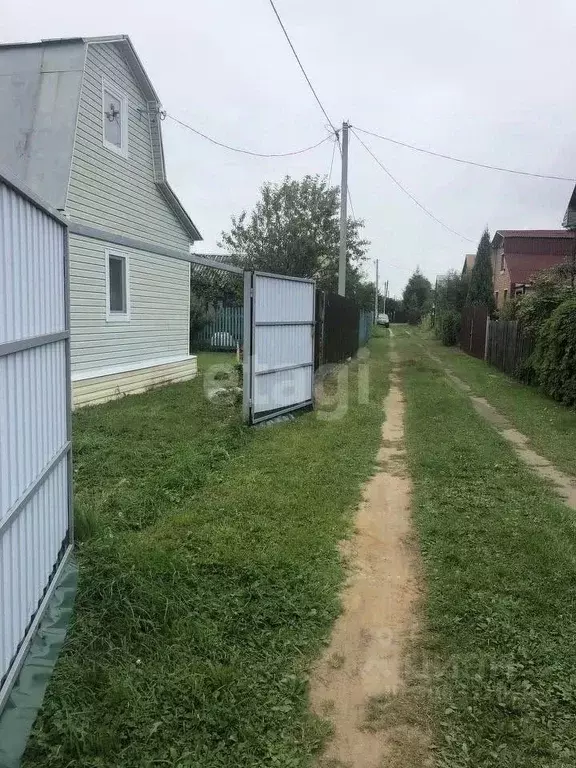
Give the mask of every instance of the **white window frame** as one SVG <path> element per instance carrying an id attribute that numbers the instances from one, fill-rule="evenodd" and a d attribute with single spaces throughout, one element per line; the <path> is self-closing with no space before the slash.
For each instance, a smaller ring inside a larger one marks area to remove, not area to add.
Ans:
<path id="1" fill-rule="evenodd" d="M 130 287 L 130 271 L 129 258 L 128 254 L 111 249 L 105 249 L 105 279 L 106 291 L 105 295 L 106 307 L 106 322 L 129 322 L 131 318 Z M 114 312 L 110 311 L 110 291 L 109 268 L 109 260 L 111 256 L 123 259 L 125 263 L 126 312 Z"/>
<path id="2" fill-rule="evenodd" d="M 128 157 L 128 103 L 127 98 L 124 93 L 109 81 L 102 77 L 102 108 L 101 112 L 102 126 L 102 138 L 104 147 L 124 157 Z M 106 139 L 105 128 L 105 123 L 106 119 L 105 112 L 107 108 L 105 97 L 106 90 L 120 102 L 121 128 L 121 147 L 118 147 Z"/>

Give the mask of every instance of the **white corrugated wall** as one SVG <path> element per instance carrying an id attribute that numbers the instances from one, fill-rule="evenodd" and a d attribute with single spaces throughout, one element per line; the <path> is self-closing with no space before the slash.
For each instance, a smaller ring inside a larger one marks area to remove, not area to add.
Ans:
<path id="1" fill-rule="evenodd" d="M 69 552 L 69 475 L 70 471 L 68 339 L 65 284 L 66 230 L 63 224 L 0 177 L 0 371 L 0 710 L 5 701 L 28 642 L 35 618 L 65 553 Z"/>

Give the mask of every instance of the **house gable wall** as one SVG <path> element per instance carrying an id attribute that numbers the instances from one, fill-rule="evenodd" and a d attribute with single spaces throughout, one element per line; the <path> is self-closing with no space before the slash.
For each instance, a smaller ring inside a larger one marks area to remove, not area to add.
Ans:
<path id="1" fill-rule="evenodd" d="M 161 193 L 154 179 L 154 164 L 148 103 L 117 45 L 113 43 L 88 43 L 67 203 L 67 213 L 75 220 L 116 233 L 140 238 L 152 243 L 188 250 L 190 238 Z M 103 77 L 124 95 L 128 104 L 128 148 L 126 157 L 103 146 L 102 81 Z"/>

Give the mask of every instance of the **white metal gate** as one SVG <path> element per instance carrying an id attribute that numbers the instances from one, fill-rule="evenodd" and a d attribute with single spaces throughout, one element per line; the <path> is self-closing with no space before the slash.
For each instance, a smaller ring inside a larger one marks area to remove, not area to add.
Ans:
<path id="1" fill-rule="evenodd" d="M 69 325 L 67 273 L 67 227 L 61 217 L 3 172 L 0 176 L 0 712 L 4 706 L 42 615 L 72 547 L 71 440 Z"/>
<path id="2" fill-rule="evenodd" d="M 254 423 L 313 404 L 315 305 L 315 282 L 311 280 L 257 272 L 246 272 L 245 277 L 244 298 L 244 414 L 249 423 Z"/>

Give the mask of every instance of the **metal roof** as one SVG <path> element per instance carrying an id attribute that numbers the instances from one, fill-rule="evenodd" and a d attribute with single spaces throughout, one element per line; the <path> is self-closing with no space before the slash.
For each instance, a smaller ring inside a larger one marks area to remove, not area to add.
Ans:
<path id="1" fill-rule="evenodd" d="M 554 238 L 573 238 L 572 234 L 562 229 L 557 229 L 553 230 L 496 230 L 496 236 L 499 235 L 502 237 L 521 237 Z"/>
<path id="2" fill-rule="evenodd" d="M 518 284 L 529 284 L 536 273 L 566 262 L 565 256 L 553 254 L 514 254 L 505 254 L 506 263 L 509 271 L 511 283 Z"/>

